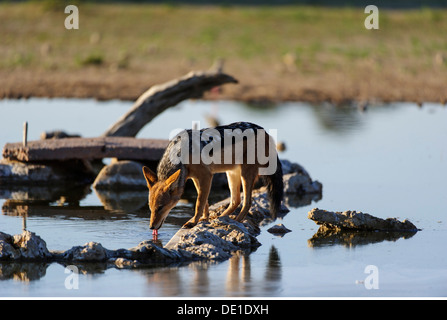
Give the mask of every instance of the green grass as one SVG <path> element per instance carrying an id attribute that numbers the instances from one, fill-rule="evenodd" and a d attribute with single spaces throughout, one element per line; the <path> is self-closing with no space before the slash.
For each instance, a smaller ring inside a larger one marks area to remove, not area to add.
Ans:
<path id="1" fill-rule="evenodd" d="M 78 65 L 83 66 L 90 66 L 88 65 L 98 66 L 102 65 L 104 62 L 104 57 L 102 53 L 92 53 L 84 57 L 76 57 L 76 59 L 75 60 Z"/>
<path id="2" fill-rule="evenodd" d="M 235 61 L 253 68 L 257 66 L 270 67 L 281 63 L 284 55 L 290 53 L 296 55 L 296 65 L 315 73 L 327 69 L 345 70 L 347 64 L 352 65 L 367 60 L 383 65 L 417 68 L 427 68 L 437 54 L 447 52 L 447 11 L 435 9 L 380 11 L 380 30 L 366 30 L 363 25 L 366 16 L 361 8 L 334 8 L 295 6 L 267 7 L 155 5 L 143 4 L 96 4 L 79 2 L 80 30 L 65 30 L 64 25 L 65 15 L 58 1 L 43 1 L 45 2 L 0 3 L 0 33 L 2 37 L 0 44 L 0 71 L 20 68 L 41 69 L 51 64 L 51 70 L 73 70 L 94 65 L 99 68 L 107 68 L 112 65 L 137 70 L 148 70 L 155 64 L 163 64 L 188 60 L 194 60 L 207 67 L 218 57 L 223 57 L 230 63 Z M 52 50 L 44 50 L 43 46 L 50 47 Z"/>

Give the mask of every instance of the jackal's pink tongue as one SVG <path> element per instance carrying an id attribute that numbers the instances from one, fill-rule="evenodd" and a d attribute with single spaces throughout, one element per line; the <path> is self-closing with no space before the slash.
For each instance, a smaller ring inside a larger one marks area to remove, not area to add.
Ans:
<path id="1" fill-rule="evenodd" d="M 158 230 L 156 229 L 154 229 L 152 233 L 152 235 L 158 236 Z"/>

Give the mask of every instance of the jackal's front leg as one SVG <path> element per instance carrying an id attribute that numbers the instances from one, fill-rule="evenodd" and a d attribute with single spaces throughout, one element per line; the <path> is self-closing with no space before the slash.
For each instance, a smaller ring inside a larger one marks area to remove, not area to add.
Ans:
<path id="1" fill-rule="evenodd" d="M 187 228 L 191 228 L 196 225 L 200 221 L 204 221 L 202 220 L 208 221 L 209 212 L 208 207 L 209 209 L 208 202 L 208 198 L 210 191 L 212 179 L 212 174 L 199 178 L 192 178 L 197 191 L 198 195 L 195 208 L 195 213 L 194 217 L 190 219 L 187 223 L 185 223 L 183 227 Z"/>

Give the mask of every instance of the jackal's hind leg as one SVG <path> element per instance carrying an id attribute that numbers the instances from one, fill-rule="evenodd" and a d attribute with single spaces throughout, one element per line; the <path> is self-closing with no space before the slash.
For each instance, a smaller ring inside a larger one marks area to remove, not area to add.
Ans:
<path id="1" fill-rule="evenodd" d="M 241 211 L 236 218 L 236 221 L 240 222 L 244 220 L 251 206 L 252 198 L 252 191 L 256 180 L 257 174 L 256 172 L 252 172 L 248 171 L 250 172 L 245 172 L 242 176 L 242 183 L 244 195 L 243 207 L 242 207 Z"/>
<path id="2" fill-rule="evenodd" d="M 208 221 L 208 213 L 209 215 L 208 206 L 208 198 L 210 191 L 212 179 L 212 175 L 210 173 L 209 176 L 203 177 L 201 179 L 193 178 L 192 179 L 196 188 L 198 195 L 196 202 L 195 211 L 195 215 L 187 222 L 182 226 L 186 228 L 191 228 L 196 225 L 200 221 L 204 220 Z"/>
<path id="3" fill-rule="evenodd" d="M 236 170 L 232 171 L 228 171 L 226 172 L 229 188 L 231 193 L 231 197 L 230 204 L 227 208 L 221 215 L 222 216 L 227 216 L 233 213 L 239 205 L 241 202 L 240 187 L 241 189 L 241 181 L 240 170 Z"/>
<path id="4" fill-rule="evenodd" d="M 208 221 L 209 219 L 209 206 L 208 202 L 207 202 L 201 218 L 200 217 L 199 221 Z"/>

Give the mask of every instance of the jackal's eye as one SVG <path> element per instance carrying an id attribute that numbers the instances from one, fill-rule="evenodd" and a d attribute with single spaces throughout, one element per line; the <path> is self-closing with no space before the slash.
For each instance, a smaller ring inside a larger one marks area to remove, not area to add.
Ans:
<path id="1" fill-rule="evenodd" d="M 158 206 L 157 210 L 158 212 L 162 210 L 163 209 L 163 205 L 159 205 L 161 206 Z"/>

